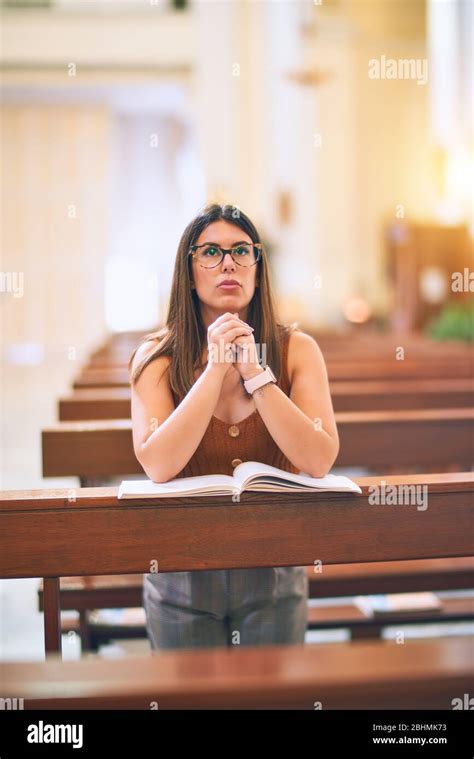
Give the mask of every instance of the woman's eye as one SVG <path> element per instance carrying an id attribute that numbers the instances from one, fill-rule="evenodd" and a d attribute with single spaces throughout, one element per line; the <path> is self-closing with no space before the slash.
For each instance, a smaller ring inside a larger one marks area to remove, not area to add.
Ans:
<path id="1" fill-rule="evenodd" d="M 215 255 L 213 254 L 217 253 L 217 249 L 214 247 L 209 247 L 211 248 L 206 248 L 204 252 L 205 252 L 206 255 L 210 254 L 211 255 Z"/>

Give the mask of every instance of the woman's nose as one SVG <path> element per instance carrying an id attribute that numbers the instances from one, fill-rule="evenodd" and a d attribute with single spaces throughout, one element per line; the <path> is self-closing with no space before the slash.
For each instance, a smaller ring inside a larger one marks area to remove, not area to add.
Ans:
<path id="1" fill-rule="evenodd" d="M 235 269 L 236 265 L 230 253 L 225 253 L 222 262 L 223 268 L 227 268 L 230 263 Z"/>

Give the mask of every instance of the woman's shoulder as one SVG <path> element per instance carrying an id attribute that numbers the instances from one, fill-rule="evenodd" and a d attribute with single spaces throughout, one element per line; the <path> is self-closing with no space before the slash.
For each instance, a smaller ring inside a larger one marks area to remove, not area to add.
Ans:
<path id="1" fill-rule="evenodd" d="M 314 337 L 310 334 L 302 330 L 296 322 L 288 325 L 280 325 L 280 329 L 282 340 L 287 343 L 289 349 L 291 345 L 292 350 L 302 350 L 305 348 L 317 346 L 317 343 Z"/>
<path id="2" fill-rule="evenodd" d="M 171 355 L 162 353 L 148 363 L 146 362 L 165 345 L 168 334 L 161 332 L 145 336 L 143 340 L 134 351 L 130 360 L 130 377 L 137 380 L 145 368 L 153 367 L 153 374 L 162 374 L 171 362 Z"/>
<path id="3" fill-rule="evenodd" d="M 288 372 L 291 382 L 295 371 L 307 361 L 308 353 L 318 357 L 320 361 L 323 361 L 321 350 L 315 338 L 310 334 L 304 331 L 296 325 L 290 325 L 287 329 L 287 358 Z"/>

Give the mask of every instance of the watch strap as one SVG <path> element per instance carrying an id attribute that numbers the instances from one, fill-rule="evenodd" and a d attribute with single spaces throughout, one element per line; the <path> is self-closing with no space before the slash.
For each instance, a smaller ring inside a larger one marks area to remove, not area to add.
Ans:
<path id="1" fill-rule="evenodd" d="M 270 367 L 266 366 L 263 371 L 252 378 L 244 381 L 244 386 L 247 392 L 251 394 L 261 387 L 271 382 L 276 383 L 276 378 Z"/>

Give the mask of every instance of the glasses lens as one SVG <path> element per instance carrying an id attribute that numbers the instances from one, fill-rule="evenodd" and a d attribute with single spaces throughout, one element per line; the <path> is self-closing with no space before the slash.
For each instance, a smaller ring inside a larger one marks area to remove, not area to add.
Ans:
<path id="1" fill-rule="evenodd" d="M 250 244 L 242 244 L 233 248 L 233 257 L 236 262 L 240 265 L 245 266 L 250 266 L 254 264 L 256 260 L 256 249 Z"/>
<path id="2" fill-rule="evenodd" d="M 221 250 L 216 246 L 212 245 L 208 245 L 198 249 L 196 253 L 197 262 L 202 266 L 210 268 L 217 265 L 221 261 L 222 257 Z"/>

